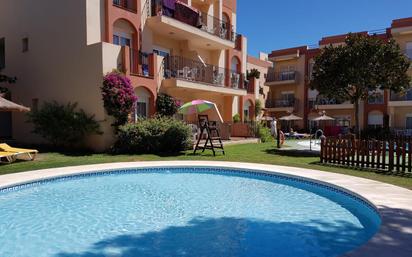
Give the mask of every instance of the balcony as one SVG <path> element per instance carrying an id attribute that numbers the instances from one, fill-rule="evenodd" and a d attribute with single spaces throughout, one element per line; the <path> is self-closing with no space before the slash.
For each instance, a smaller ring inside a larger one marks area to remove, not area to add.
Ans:
<path id="1" fill-rule="evenodd" d="M 336 109 L 353 109 L 354 105 L 348 102 L 343 102 L 335 99 L 331 99 L 323 97 L 318 97 L 320 98 L 312 98 L 308 99 L 308 105 L 309 109 L 314 110 L 323 109 L 321 110 Z"/>
<path id="2" fill-rule="evenodd" d="M 299 103 L 298 99 L 268 99 L 266 102 L 266 108 L 271 109 L 274 111 L 297 111 L 299 104 Z"/>
<path id="3" fill-rule="evenodd" d="M 368 104 L 373 105 L 380 105 L 385 103 L 384 96 L 382 93 L 377 93 L 379 94 L 370 94 L 368 98 Z"/>
<path id="4" fill-rule="evenodd" d="M 150 66 L 154 64 L 150 63 L 153 61 L 151 60 L 150 59 L 150 54 L 144 53 L 143 52 L 132 49 L 130 49 L 130 73 L 131 75 L 144 77 L 153 78 L 154 76 L 153 72 L 151 71 Z"/>
<path id="5" fill-rule="evenodd" d="M 212 92 L 217 92 L 226 95 L 234 95 L 243 96 L 247 94 L 247 87 L 245 82 L 244 75 L 224 68 L 179 56 L 169 56 L 165 58 L 163 66 L 164 74 L 164 78 L 166 81 L 166 87 L 190 89 Z"/>
<path id="6" fill-rule="evenodd" d="M 412 106 L 412 89 L 410 89 L 404 94 L 397 94 L 392 92 L 390 98 L 388 105 L 393 107 Z"/>
<path id="7" fill-rule="evenodd" d="M 171 6 L 168 1 L 158 0 L 152 2 L 151 11 L 151 17 L 148 18 L 147 23 L 148 25 L 154 32 L 171 37 L 177 40 L 185 40 L 195 47 L 199 47 L 213 50 L 226 49 L 230 49 L 235 47 L 235 43 L 237 36 L 233 28 L 230 24 L 215 17 L 211 16 L 181 2 L 177 2 Z"/>
<path id="8" fill-rule="evenodd" d="M 137 13 L 136 1 L 130 0 L 113 0 L 113 6 L 115 6 L 122 9 L 135 13 Z"/>
<path id="9" fill-rule="evenodd" d="M 285 71 L 279 72 L 269 71 L 267 75 L 266 84 L 269 86 L 274 85 L 293 84 L 298 82 L 298 72 L 296 71 Z"/>

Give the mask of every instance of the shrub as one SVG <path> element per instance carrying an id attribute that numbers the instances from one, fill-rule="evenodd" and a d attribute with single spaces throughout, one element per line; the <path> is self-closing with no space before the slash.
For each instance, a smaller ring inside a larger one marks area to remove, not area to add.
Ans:
<path id="1" fill-rule="evenodd" d="M 235 123 L 239 123 L 241 120 L 241 118 L 239 114 L 235 114 L 233 117 L 233 122 Z"/>
<path id="2" fill-rule="evenodd" d="M 124 125 L 128 120 L 128 115 L 132 112 L 134 107 L 137 100 L 137 96 L 135 95 L 134 90 L 129 79 L 122 74 L 116 71 L 113 71 L 105 76 L 103 80 L 103 84 L 101 88 L 104 106 L 108 114 L 116 119 L 115 123 L 111 125 L 116 126 Z"/>
<path id="3" fill-rule="evenodd" d="M 54 101 L 50 103 L 46 102 L 39 110 L 28 114 L 29 120 L 34 125 L 34 129 L 32 132 L 41 136 L 50 142 L 54 146 L 72 147 L 73 146 L 82 144 L 87 135 L 96 134 L 102 134 L 99 123 L 94 119 L 94 115 L 89 116 L 81 109 L 76 111 L 77 103 L 69 103 L 66 105 L 62 105 Z"/>
<path id="4" fill-rule="evenodd" d="M 260 138 L 261 142 L 263 143 L 268 142 L 272 142 L 273 140 L 273 136 L 272 138 L 271 132 L 269 128 L 259 123 L 257 125 L 257 137 Z"/>
<path id="5" fill-rule="evenodd" d="M 134 124 L 129 124 L 119 127 L 118 138 L 113 150 L 118 153 L 152 153 L 156 154 L 161 153 L 176 153 L 187 149 L 191 144 L 191 131 L 189 127 L 182 122 L 172 118 L 159 116 L 151 119 L 141 120 Z"/>
<path id="6" fill-rule="evenodd" d="M 256 69 L 255 68 L 251 69 L 251 70 L 247 72 L 247 78 L 250 79 L 254 77 L 254 78 L 259 79 L 260 77 L 260 72 Z"/>
<path id="7" fill-rule="evenodd" d="M 157 113 L 162 116 L 166 116 L 170 117 L 177 113 L 178 109 L 180 106 L 180 104 L 172 97 L 166 94 L 159 94 L 156 101 Z"/>

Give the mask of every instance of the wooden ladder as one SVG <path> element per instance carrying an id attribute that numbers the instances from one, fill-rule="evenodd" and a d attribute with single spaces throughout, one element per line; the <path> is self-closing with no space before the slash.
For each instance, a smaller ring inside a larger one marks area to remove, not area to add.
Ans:
<path id="1" fill-rule="evenodd" d="M 225 154 L 224 148 L 216 122 L 213 124 L 210 123 L 207 115 L 199 115 L 198 118 L 199 120 L 200 132 L 194 152 L 195 155 L 198 150 L 202 150 L 202 154 L 207 149 L 212 150 L 214 156 L 216 156 L 216 152 L 220 151 L 221 152 L 222 152 L 224 156 Z M 207 137 L 204 146 L 200 146 L 201 139 L 205 131 L 207 135 Z"/>

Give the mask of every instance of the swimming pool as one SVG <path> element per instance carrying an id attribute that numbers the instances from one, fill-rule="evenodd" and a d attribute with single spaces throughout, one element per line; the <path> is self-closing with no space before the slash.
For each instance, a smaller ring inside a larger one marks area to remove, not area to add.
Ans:
<path id="1" fill-rule="evenodd" d="M 147 256 L 338 256 L 363 244 L 377 232 L 381 221 L 374 208 L 358 197 L 337 189 L 304 180 L 259 172 L 221 168 L 152 168 L 119 170 L 53 179 L 0 190 L 0 256 L 17 257 L 23 256 L 52 257 Z"/>

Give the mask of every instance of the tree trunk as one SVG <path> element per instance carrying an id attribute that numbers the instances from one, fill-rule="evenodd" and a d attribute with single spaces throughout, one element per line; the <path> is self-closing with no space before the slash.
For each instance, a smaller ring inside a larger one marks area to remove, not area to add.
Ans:
<path id="1" fill-rule="evenodd" d="M 356 134 L 358 139 L 360 139 L 361 135 L 361 131 L 359 117 L 359 99 L 357 99 L 354 104 L 355 106 L 355 134 Z"/>

